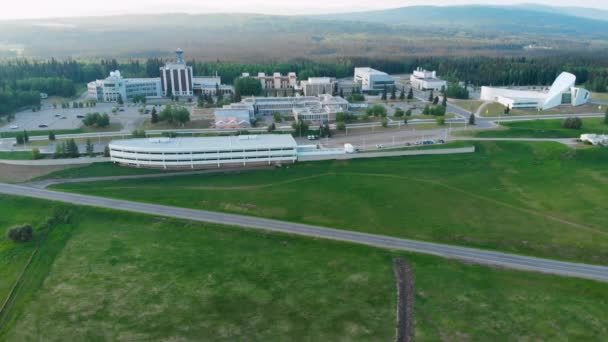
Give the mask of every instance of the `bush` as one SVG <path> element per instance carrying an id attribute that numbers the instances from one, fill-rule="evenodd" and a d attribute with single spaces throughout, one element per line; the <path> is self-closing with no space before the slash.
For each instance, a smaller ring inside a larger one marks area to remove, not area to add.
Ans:
<path id="1" fill-rule="evenodd" d="M 387 113 L 386 109 L 384 106 L 380 105 L 374 105 L 366 110 L 366 114 L 370 116 L 373 116 L 378 117 L 378 116 L 382 117 L 386 117 Z"/>
<path id="2" fill-rule="evenodd" d="M 437 116 L 436 121 L 438 125 L 445 125 L 445 118 L 442 116 L 439 117 L 438 118 Z"/>
<path id="3" fill-rule="evenodd" d="M 337 130 L 340 131 L 344 131 L 346 130 L 346 126 L 344 122 L 338 122 L 336 126 Z"/>
<path id="4" fill-rule="evenodd" d="M 563 123 L 563 127 L 565 128 L 572 129 L 581 129 L 582 127 L 582 121 L 580 118 L 576 117 L 572 117 L 570 118 L 566 118 Z"/>
<path id="5" fill-rule="evenodd" d="M 403 117 L 405 113 L 402 109 L 398 107 L 398 108 L 395 109 L 394 116 L 397 117 Z"/>
<path id="6" fill-rule="evenodd" d="M 355 115 L 343 112 L 339 112 L 337 113 L 336 114 L 336 119 L 334 119 L 338 122 L 350 123 L 356 121 L 357 119 L 357 117 Z"/>
<path id="7" fill-rule="evenodd" d="M 110 121 L 109 116 L 105 113 L 101 114 L 97 112 L 93 113 L 88 113 L 83 120 L 84 125 L 89 127 L 92 126 L 101 127 L 105 127 L 109 126 Z"/>
<path id="8" fill-rule="evenodd" d="M 7 233 L 7 237 L 13 241 L 16 242 L 25 242 L 30 241 L 33 237 L 33 230 L 31 225 L 27 224 L 24 225 L 12 227 L 8 229 Z"/>
<path id="9" fill-rule="evenodd" d="M 38 148 L 34 148 L 32 151 L 32 158 L 35 160 L 42 159 L 42 156 L 40 150 Z"/>
<path id="10" fill-rule="evenodd" d="M 365 101 L 365 96 L 362 94 L 356 93 L 354 93 L 350 95 L 347 100 L 350 102 L 361 102 Z"/>

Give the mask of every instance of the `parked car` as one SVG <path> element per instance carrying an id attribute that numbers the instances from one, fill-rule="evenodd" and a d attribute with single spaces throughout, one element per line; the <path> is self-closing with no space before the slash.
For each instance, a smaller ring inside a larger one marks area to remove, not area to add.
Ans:
<path id="1" fill-rule="evenodd" d="M 57 117 L 61 117 L 61 114 L 56 114 L 53 116 Z"/>
<path id="2" fill-rule="evenodd" d="M 421 143 L 424 145 L 431 145 L 435 143 L 431 140 L 426 140 Z"/>
<path id="3" fill-rule="evenodd" d="M 78 114 L 80 115 L 76 115 L 76 117 L 81 119 L 85 117 L 84 115 Z"/>
<path id="4" fill-rule="evenodd" d="M 8 128 L 12 129 L 17 129 L 20 127 L 17 125 L 13 125 Z"/>
<path id="5" fill-rule="evenodd" d="M 39 124 L 38 127 L 41 128 L 46 128 L 49 126 L 46 124 Z"/>
<path id="6" fill-rule="evenodd" d="M 306 138 L 309 140 L 318 140 L 319 138 L 318 136 L 314 135 L 310 135 Z"/>

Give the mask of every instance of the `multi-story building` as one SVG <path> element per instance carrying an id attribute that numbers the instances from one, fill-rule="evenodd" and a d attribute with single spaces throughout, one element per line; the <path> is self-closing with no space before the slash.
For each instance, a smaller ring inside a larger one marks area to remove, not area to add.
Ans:
<path id="1" fill-rule="evenodd" d="M 218 76 L 207 76 L 205 77 L 194 77 L 193 84 L 193 89 L 195 94 L 201 94 L 217 96 L 218 91 L 223 95 L 229 95 L 233 93 L 235 89 L 231 86 L 221 84 L 221 78 Z"/>
<path id="2" fill-rule="evenodd" d="M 334 94 L 337 87 L 337 83 L 335 78 L 329 77 L 312 77 L 305 81 L 301 81 L 300 85 L 304 93 L 304 96 L 318 96 L 324 94 Z"/>
<path id="3" fill-rule="evenodd" d="M 290 163 L 297 161 L 297 144 L 290 134 L 265 134 L 263 135 L 247 135 L 216 137 L 180 138 L 159 138 L 114 140 L 109 145 L 110 158 L 112 162 L 129 166 L 165 169 L 178 168 L 205 168 L 234 167 L 250 165 Z"/>
<path id="4" fill-rule="evenodd" d="M 215 121 L 215 128 L 223 128 L 238 129 L 247 128 L 251 127 L 251 120 L 252 118 L 249 110 L 245 108 L 246 109 L 236 108 L 223 108 L 221 109 L 217 109 L 214 111 Z"/>
<path id="5" fill-rule="evenodd" d="M 297 76 L 295 72 L 289 72 L 288 75 L 284 76 L 277 72 L 273 73 L 273 75 L 267 75 L 261 71 L 257 76 L 252 76 L 248 73 L 243 73 L 241 77 L 253 77 L 258 79 L 261 83 L 263 89 L 285 89 L 296 88 L 298 83 Z"/>
<path id="6" fill-rule="evenodd" d="M 422 90 L 439 90 L 443 88 L 447 88 L 447 82 L 437 77 L 436 71 L 428 71 L 419 67 L 413 73 L 410 77 L 410 82 L 413 87 Z"/>
<path id="7" fill-rule="evenodd" d="M 160 76 L 163 93 L 164 96 L 193 96 L 194 92 L 193 81 L 193 71 L 192 67 L 187 65 L 183 59 L 183 50 L 177 48 L 176 53 L 176 61 L 172 63 L 167 63 L 162 67 L 160 69 Z"/>
<path id="8" fill-rule="evenodd" d="M 161 83 L 160 78 L 143 78 L 131 79 L 123 78 L 119 71 L 113 71 L 105 80 L 98 80 L 88 83 L 88 90 L 89 96 L 100 102 L 114 102 L 121 98 L 124 102 L 136 96 L 144 96 L 148 98 L 158 98 L 162 96 Z"/>
<path id="9" fill-rule="evenodd" d="M 391 76 L 384 72 L 380 71 L 367 67 L 362 67 L 360 68 L 355 68 L 354 73 L 354 80 L 359 84 L 362 91 L 367 92 L 376 91 L 380 91 L 386 88 L 390 89 L 395 86 L 395 81 Z"/>

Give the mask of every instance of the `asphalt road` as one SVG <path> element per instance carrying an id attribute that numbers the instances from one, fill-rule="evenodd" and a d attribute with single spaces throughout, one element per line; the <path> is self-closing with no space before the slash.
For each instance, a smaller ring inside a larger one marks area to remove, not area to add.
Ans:
<path id="1" fill-rule="evenodd" d="M 497 252 L 426 242 L 348 231 L 260 218 L 151 204 L 142 203 L 83 195 L 58 192 L 17 185 L 0 183 L 0 193 L 38 198 L 64 202 L 73 204 L 125 210 L 133 212 L 206 222 L 299 235 L 363 244 L 383 248 L 411 251 L 483 264 L 494 265 L 514 269 L 547 273 L 558 275 L 585 278 L 608 282 L 608 267 L 565 262 Z"/>

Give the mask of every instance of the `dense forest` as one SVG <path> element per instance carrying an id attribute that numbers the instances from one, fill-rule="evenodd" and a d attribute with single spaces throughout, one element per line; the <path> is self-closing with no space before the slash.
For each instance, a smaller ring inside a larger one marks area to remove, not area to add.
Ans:
<path id="1" fill-rule="evenodd" d="M 274 62 L 253 64 L 225 62 L 206 62 L 188 61 L 193 67 L 195 75 L 199 76 L 219 74 L 224 83 L 232 84 L 243 72 L 255 73 L 260 72 L 270 73 L 275 72 L 286 73 L 292 71 L 298 73 L 299 80 L 314 76 L 351 77 L 355 66 L 370 66 L 392 74 L 409 73 L 419 66 L 432 70 L 437 70 L 439 75 L 452 81 L 459 80 L 476 86 L 485 85 L 501 86 L 512 85 L 550 85 L 558 74 L 563 71 L 573 72 L 577 77 L 577 82 L 594 91 L 605 92 L 608 85 L 608 60 L 599 55 L 585 54 L 574 55 L 570 54 L 548 58 L 504 57 L 414 57 L 397 60 L 360 58 L 341 58 L 331 62 L 320 62 L 308 60 L 296 60 L 288 62 Z M 0 113 L 7 113 L 24 106 L 35 105 L 39 100 L 34 100 L 34 92 L 45 92 L 50 95 L 67 96 L 74 95 L 75 85 L 106 77 L 113 70 L 120 70 L 125 77 L 158 77 L 160 68 L 166 61 L 158 58 L 151 58 L 146 60 L 102 60 L 96 63 L 71 60 L 60 61 L 53 59 L 47 61 L 13 60 L 0 65 Z"/>

